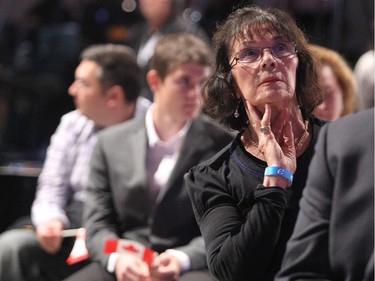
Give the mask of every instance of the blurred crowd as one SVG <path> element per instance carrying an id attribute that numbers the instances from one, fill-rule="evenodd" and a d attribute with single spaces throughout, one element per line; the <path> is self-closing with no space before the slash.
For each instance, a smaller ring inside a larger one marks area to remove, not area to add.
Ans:
<path id="1" fill-rule="evenodd" d="M 146 20 L 140 11 L 138 0 L 63 0 L 57 1 L 47 0 L 19 1 L 3 0 L 0 3 L 0 142 L 0 149 L 3 155 L 1 161 L 19 157 L 19 151 L 27 158 L 42 159 L 44 150 L 62 115 L 73 108 L 71 99 L 66 92 L 73 79 L 73 71 L 77 64 L 79 52 L 88 45 L 95 43 L 132 43 L 134 35 L 130 31 L 133 26 Z M 187 24 L 198 27 L 210 37 L 216 28 L 235 7 L 244 4 L 253 4 L 263 7 L 272 6 L 289 12 L 306 33 L 312 43 L 332 48 L 343 56 L 352 68 L 361 55 L 373 47 L 373 1 L 338 1 L 326 0 L 300 1 L 250 0 L 246 1 L 234 0 L 207 1 L 187 0 L 174 0 L 179 14 Z"/>

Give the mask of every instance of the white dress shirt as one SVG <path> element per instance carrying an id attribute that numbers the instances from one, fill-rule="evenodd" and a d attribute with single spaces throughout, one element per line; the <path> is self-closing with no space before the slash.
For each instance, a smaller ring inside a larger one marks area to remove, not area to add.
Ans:
<path id="1" fill-rule="evenodd" d="M 147 167 L 147 175 L 150 189 L 154 200 L 160 200 L 165 192 L 164 187 L 168 180 L 179 156 L 181 146 L 188 131 L 191 125 L 191 122 L 189 122 L 167 142 L 160 140 L 160 139 L 155 129 L 152 116 L 154 107 L 152 104 L 146 112 L 145 123 L 149 146 L 147 153 L 147 159 L 146 163 Z M 165 251 L 174 256 L 179 260 L 182 267 L 182 271 L 186 271 L 190 269 L 191 264 L 188 255 L 181 251 L 169 249 Z M 118 253 L 112 253 L 109 258 L 107 266 L 107 270 L 110 272 L 114 272 L 116 263 L 119 255 Z"/>

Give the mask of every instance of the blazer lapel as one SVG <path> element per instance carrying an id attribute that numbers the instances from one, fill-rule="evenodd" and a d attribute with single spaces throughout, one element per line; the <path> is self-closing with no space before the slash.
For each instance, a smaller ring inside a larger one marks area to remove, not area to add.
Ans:
<path id="1" fill-rule="evenodd" d="M 174 188 L 181 188 L 184 174 L 192 167 L 196 165 L 200 161 L 201 156 L 197 157 L 197 155 L 202 155 L 202 151 L 204 151 L 210 145 L 205 139 L 204 128 L 204 124 L 199 116 L 198 118 L 193 121 L 189 129 L 183 142 L 179 156 L 168 180 L 165 187 L 159 195 L 158 201 L 160 202 L 169 189 Z"/>
<path id="2" fill-rule="evenodd" d="M 126 147 L 128 156 L 133 162 L 132 164 L 134 169 L 132 169 L 137 176 L 144 184 L 142 185 L 144 189 L 148 192 L 148 187 L 146 167 L 146 158 L 148 146 L 148 140 L 145 125 L 145 119 L 140 119 L 135 125 L 133 131 L 128 135 L 123 137 L 128 140 L 129 145 Z"/>

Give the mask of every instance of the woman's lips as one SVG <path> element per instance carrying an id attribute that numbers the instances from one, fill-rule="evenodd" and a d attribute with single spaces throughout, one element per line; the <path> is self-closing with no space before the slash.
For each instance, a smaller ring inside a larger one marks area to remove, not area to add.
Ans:
<path id="1" fill-rule="evenodd" d="M 269 77 L 271 78 L 266 78 L 262 80 L 259 84 L 259 85 L 268 84 L 275 83 L 279 81 L 281 81 L 281 80 L 275 77 Z"/>

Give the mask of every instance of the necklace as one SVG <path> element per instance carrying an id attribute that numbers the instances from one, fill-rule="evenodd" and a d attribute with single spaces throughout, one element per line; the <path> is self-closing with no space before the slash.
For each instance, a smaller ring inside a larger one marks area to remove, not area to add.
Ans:
<path id="1" fill-rule="evenodd" d="M 300 138 L 299 138 L 295 144 L 296 147 L 298 148 L 302 146 L 308 134 L 308 129 L 309 123 L 307 119 L 304 124 L 304 131 Z M 252 140 L 251 135 L 249 130 L 247 130 L 248 134 L 249 140 L 251 144 L 252 145 L 258 148 L 258 143 Z"/>
<path id="2" fill-rule="evenodd" d="M 307 119 L 304 124 L 304 131 L 300 138 L 299 139 L 296 144 L 297 148 L 301 147 L 306 138 L 308 134 L 308 127 L 309 123 Z"/>
<path id="3" fill-rule="evenodd" d="M 251 144 L 252 145 L 258 148 L 258 143 L 257 143 L 253 141 L 249 132 L 248 130 L 248 132 L 249 140 Z"/>

